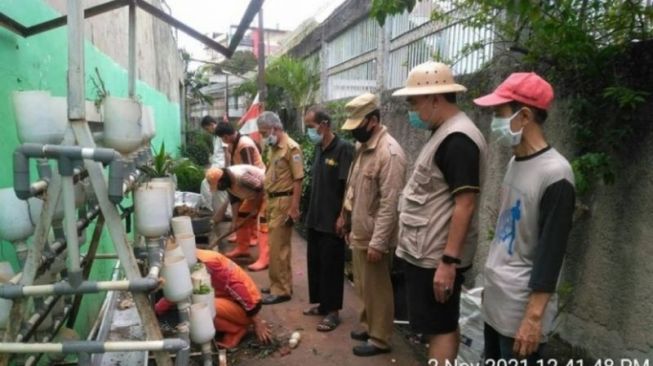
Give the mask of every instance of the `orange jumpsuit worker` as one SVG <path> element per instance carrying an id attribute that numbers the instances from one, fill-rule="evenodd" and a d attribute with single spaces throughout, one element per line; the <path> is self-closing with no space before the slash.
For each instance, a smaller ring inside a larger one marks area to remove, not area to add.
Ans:
<path id="1" fill-rule="evenodd" d="M 196 249 L 197 260 L 204 264 L 211 277 L 211 281 L 215 296 L 214 302 L 217 314 L 213 320 L 216 330 L 224 334 L 221 340 L 216 343 L 220 346 L 226 348 L 232 348 L 238 345 L 246 333 L 249 325 L 253 325 L 257 338 L 263 343 L 268 343 L 271 339 L 271 333 L 265 321 L 261 319 L 259 312 L 261 308 L 261 295 L 257 286 L 245 271 L 232 261 L 223 255 L 214 251 Z M 163 298 L 156 303 L 155 308 L 156 315 L 160 315 L 174 308 L 175 304 Z"/>
<path id="2" fill-rule="evenodd" d="M 255 166 L 262 169 L 266 168 L 256 143 L 249 136 L 243 135 L 236 131 L 230 123 L 226 122 L 221 122 L 216 127 L 215 134 L 222 139 L 223 142 L 229 146 L 228 152 L 230 157 L 228 165 L 239 165 L 246 164 Z M 225 255 L 231 258 L 249 255 L 249 248 L 250 238 L 256 237 L 258 218 L 257 216 L 248 218 L 253 211 L 264 212 L 265 200 L 257 202 L 247 200 L 237 207 L 232 206 L 232 211 L 239 213 L 234 215 L 234 227 L 238 219 L 243 220 L 247 218 L 245 223 L 236 231 L 236 248 Z M 261 218 L 261 224 L 258 229 L 259 247 L 259 257 L 257 261 L 247 268 L 252 271 L 257 271 L 266 269 L 269 263 L 268 232 L 267 224 L 263 215 Z M 254 207 L 256 202 L 258 206 Z"/>

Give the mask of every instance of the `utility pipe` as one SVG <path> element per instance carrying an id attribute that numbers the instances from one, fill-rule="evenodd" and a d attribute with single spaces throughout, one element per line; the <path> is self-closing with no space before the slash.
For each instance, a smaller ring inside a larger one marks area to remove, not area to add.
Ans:
<path id="1" fill-rule="evenodd" d="M 201 348 L 202 352 L 202 356 L 204 361 L 204 366 L 211 366 L 213 365 L 212 356 L 212 351 L 211 344 L 212 343 L 209 342 L 202 344 Z"/>
<path id="2" fill-rule="evenodd" d="M 137 30 L 136 17 L 136 2 L 131 0 L 129 4 L 128 25 L 128 94 L 129 98 L 134 98 L 135 94 L 136 65 L 136 46 L 137 48 L 136 39 Z"/>
<path id="3" fill-rule="evenodd" d="M 46 169 L 50 169 L 49 163 L 47 168 L 43 168 L 38 166 L 39 177 L 40 179 L 30 184 L 30 197 L 41 196 L 46 190 L 51 181 L 51 170 L 50 171 L 50 176 L 46 178 L 42 175 L 47 173 L 41 171 Z M 74 182 L 76 183 L 88 177 L 88 172 L 84 169 L 74 168 L 73 173 L 74 171 Z M 41 160 L 47 161 L 47 159 L 43 159 Z"/>
<path id="4" fill-rule="evenodd" d="M 147 292 L 153 290 L 158 286 L 158 278 L 147 277 L 130 280 L 114 281 L 83 281 L 77 286 L 72 286 L 68 281 L 63 281 L 53 284 L 28 286 L 7 284 L 0 286 L 0 298 L 9 299 L 15 299 L 23 297 L 57 295 L 65 295 L 95 293 L 106 291 L 116 291 Z"/>
<path id="5" fill-rule="evenodd" d="M 185 347 L 177 351 L 177 356 L 175 359 L 175 366 L 183 366 L 188 365 L 190 356 L 190 310 L 191 302 L 189 297 L 187 299 L 177 304 L 179 314 L 180 322 L 177 327 L 177 331 L 179 338 L 186 342 L 186 347 Z"/>
<path id="6" fill-rule="evenodd" d="M 147 277 L 158 279 L 161 266 L 162 266 L 163 254 L 163 238 L 147 238 L 147 246 L 149 267 L 150 267 Z"/>
<path id="7" fill-rule="evenodd" d="M 144 341 L 111 341 L 107 342 L 89 341 L 69 341 L 58 343 L 0 343 L 0 353 L 18 353 L 22 354 L 29 353 L 96 353 L 119 352 L 144 351 L 161 351 L 174 352 L 188 347 L 188 343 L 181 339 L 173 338 L 168 339 Z"/>
<path id="8" fill-rule="evenodd" d="M 33 195 L 30 183 L 29 158 L 52 158 L 58 160 L 59 173 L 65 177 L 72 177 L 74 174 L 75 161 L 86 159 L 101 162 L 105 164 L 110 164 L 109 183 L 109 197 L 112 203 L 119 203 L 122 199 L 122 184 L 125 166 L 119 153 L 112 149 L 100 148 L 84 148 L 76 146 L 54 145 L 48 145 L 29 143 L 25 143 L 16 148 L 13 155 L 14 165 L 14 187 L 17 197 L 21 199 L 27 199 Z"/>
<path id="9" fill-rule="evenodd" d="M 16 341 L 21 342 L 29 340 L 32 335 L 37 328 L 52 310 L 56 304 L 61 298 L 61 296 L 50 296 L 45 299 L 41 305 L 29 319 L 17 336 Z"/>

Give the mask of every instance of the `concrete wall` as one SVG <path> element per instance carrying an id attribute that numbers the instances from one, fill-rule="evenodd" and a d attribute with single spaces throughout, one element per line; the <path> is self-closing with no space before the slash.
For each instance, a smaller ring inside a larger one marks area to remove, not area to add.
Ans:
<path id="1" fill-rule="evenodd" d="M 25 39 L 0 27 L 0 127 L 0 187 L 10 187 L 12 183 L 12 154 L 18 143 L 14 113 L 11 98 L 12 91 L 41 89 L 50 91 L 53 95 L 64 96 L 67 91 L 67 41 L 66 26 Z M 164 140 L 168 149 L 176 152 L 181 140 L 181 120 L 179 84 L 182 80 L 183 71 L 170 28 L 158 22 L 153 23 L 150 17 L 139 11 L 139 69 L 136 93 L 144 104 L 154 107 L 157 135 L 153 143 L 156 147 Z M 123 9 L 88 20 L 85 49 L 86 87 L 86 99 L 91 100 L 96 97 L 90 78 L 97 66 L 111 96 L 127 97 L 127 10 Z M 31 25 L 60 16 L 65 10 L 65 0 L 0 0 L 0 11 L 25 25 Z M 83 304 L 76 322 L 76 330 L 84 337 L 96 319 L 104 294 L 84 295 Z M 110 278 L 114 263 L 111 259 L 94 262 L 90 278 L 106 280 Z M 0 241 L 0 261 L 7 260 L 14 263 L 14 269 L 18 270 L 14 247 L 9 243 Z M 115 252 L 106 230 L 102 236 L 99 253 Z M 87 236 L 89 240 L 94 226 L 87 228 Z M 101 1 L 85 1 L 84 4 L 95 4 Z M 82 254 L 89 248 L 86 244 L 82 249 Z M 6 209 L 0 201 L 0 209 Z"/>
<path id="2" fill-rule="evenodd" d="M 617 181 L 610 187 L 598 182 L 595 192 L 578 198 L 578 203 L 588 206 L 590 211 L 576 216 L 569 244 L 561 280 L 574 286 L 570 302 L 556 330 L 561 337 L 597 358 L 635 358 L 641 361 L 653 357 L 653 244 L 653 122 L 653 66 L 653 48 L 651 43 L 642 46 L 631 58 L 630 66 L 623 68 L 628 79 L 639 80 L 639 87 L 650 92 L 648 101 L 636 114 L 638 129 L 637 134 L 620 155 L 617 162 Z M 472 283 L 484 266 L 491 239 L 490 232 L 495 226 L 499 199 L 499 187 L 511 152 L 490 142 L 487 173 L 480 198 L 480 240 L 473 270 L 468 275 L 468 285 Z M 390 97 L 391 91 L 382 94 L 383 106 L 382 120 L 404 148 L 412 164 L 428 136 L 428 132 L 418 131 L 408 126 L 406 105 L 403 100 Z M 489 139 L 490 115 L 471 105 L 472 99 L 490 91 L 514 68 L 506 64 L 500 69 L 493 68 L 483 73 L 461 78 L 460 82 L 469 88 L 468 93 L 460 95 L 459 104 Z M 545 132 L 550 143 L 571 161 L 575 154 L 574 135 L 569 122 L 570 101 L 563 96 L 558 96 L 545 126 Z"/>

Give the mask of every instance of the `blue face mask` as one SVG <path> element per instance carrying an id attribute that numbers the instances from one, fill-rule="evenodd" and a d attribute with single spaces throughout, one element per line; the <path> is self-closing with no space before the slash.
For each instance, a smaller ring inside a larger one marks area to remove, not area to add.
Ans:
<path id="1" fill-rule="evenodd" d="M 319 144 L 322 142 L 323 138 L 323 136 L 318 133 L 316 128 L 307 128 L 307 134 L 310 141 L 315 144 Z"/>
<path id="2" fill-rule="evenodd" d="M 429 124 L 422 120 L 419 115 L 418 112 L 414 111 L 409 111 L 408 115 L 409 117 L 409 122 L 412 127 L 419 129 L 429 129 L 431 128 Z"/>

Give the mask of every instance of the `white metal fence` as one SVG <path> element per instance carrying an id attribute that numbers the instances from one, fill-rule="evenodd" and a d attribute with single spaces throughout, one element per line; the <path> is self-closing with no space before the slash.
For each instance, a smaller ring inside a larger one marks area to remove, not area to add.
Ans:
<path id="1" fill-rule="evenodd" d="M 493 55 L 493 47 L 489 44 L 494 34 L 490 28 L 480 29 L 466 27 L 459 21 L 452 20 L 448 23 L 431 21 L 431 17 L 434 11 L 460 19 L 465 10 L 453 9 L 450 0 L 419 1 L 413 11 L 390 17 L 386 23 L 385 28 L 381 28 L 372 18 L 368 17 L 345 30 L 338 36 L 326 44 L 325 57 L 318 57 L 319 51 L 314 53 L 308 58 L 319 61 L 321 70 L 326 73 L 326 85 L 322 85 L 320 94 L 323 100 L 332 100 L 355 96 L 367 91 L 377 92 L 383 89 L 393 89 L 403 86 L 410 69 L 419 64 L 431 60 L 439 60 L 451 64 L 455 75 L 469 74 L 479 70 Z M 380 61 L 385 67 L 378 70 L 383 74 L 377 75 L 377 66 Z M 379 49 L 382 38 L 386 40 L 387 47 Z M 375 53 L 370 58 L 370 51 Z"/>
<path id="2" fill-rule="evenodd" d="M 346 70 L 333 74 L 328 77 L 327 92 L 327 100 L 334 100 L 349 97 L 356 96 L 369 91 L 374 91 L 377 89 L 376 70 L 376 60 L 372 60 Z"/>

